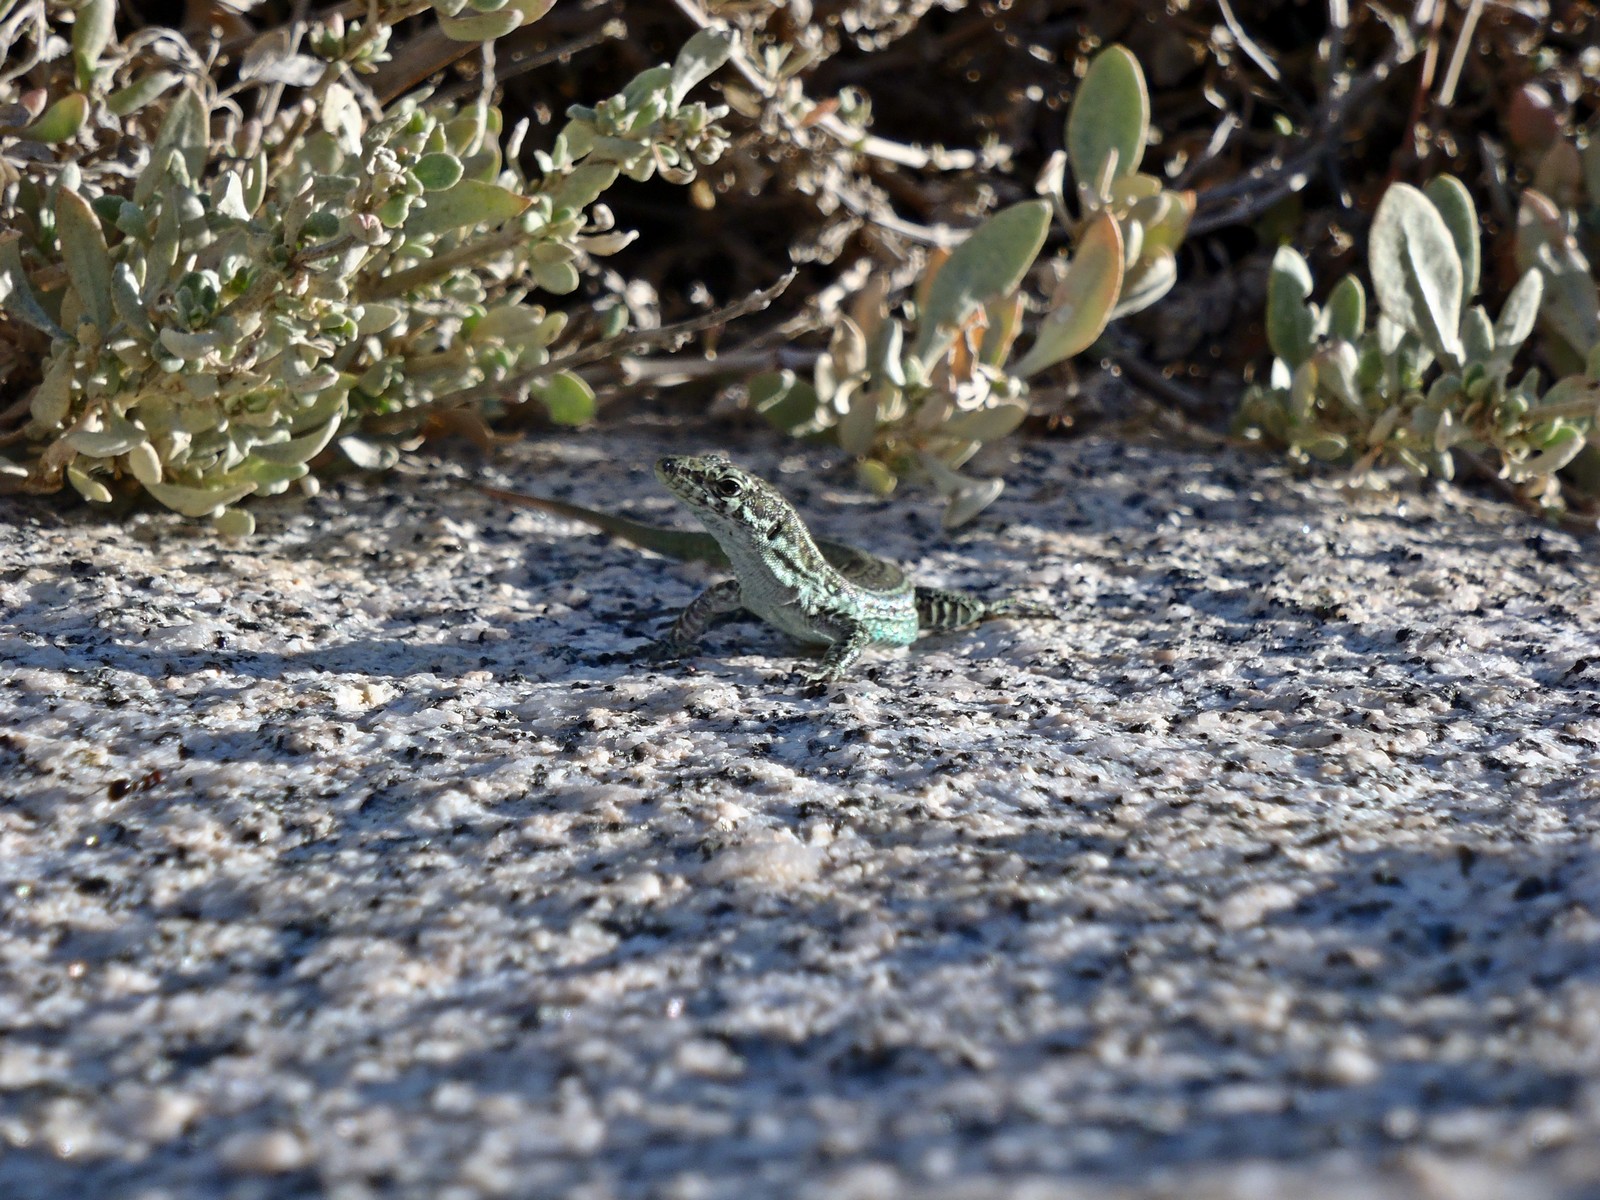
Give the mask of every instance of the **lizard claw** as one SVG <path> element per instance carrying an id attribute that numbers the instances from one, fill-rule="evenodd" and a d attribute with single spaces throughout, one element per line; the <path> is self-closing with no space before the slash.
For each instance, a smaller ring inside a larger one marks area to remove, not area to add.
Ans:
<path id="1" fill-rule="evenodd" d="M 687 648 L 669 640 L 664 639 L 649 642 L 634 652 L 634 658 L 639 661 L 654 663 L 667 663 L 681 660 L 687 652 Z"/>
<path id="2" fill-rule="evenodd" d="M 798 669 L 795 674 L 801 685 L 801 695 L 810 698 L 825 696 L 830 686 L 840 680 L 842 676 L 838 671 L 824 667 L 816 669 Z"/>

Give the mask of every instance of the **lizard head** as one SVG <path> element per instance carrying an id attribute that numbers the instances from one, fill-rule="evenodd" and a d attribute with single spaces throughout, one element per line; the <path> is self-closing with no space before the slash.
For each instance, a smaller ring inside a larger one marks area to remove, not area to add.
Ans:
<path id="1" fill-rule="evenodd" d="M 771 485 L 718 455 L 701 456 L 672 456 L 659 459 L 654 467 L 657 477 L 669 490 L 689 507 L 714 535 L 724 531 L 745 530 L 770 531 L 793 512 L 787 501 Z"/>

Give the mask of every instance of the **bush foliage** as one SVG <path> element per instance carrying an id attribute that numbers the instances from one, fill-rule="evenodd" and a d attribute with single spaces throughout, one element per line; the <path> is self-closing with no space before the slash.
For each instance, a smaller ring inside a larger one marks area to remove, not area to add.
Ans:
<path id="1" fill-rule="evenodd" d="M 1481 475 L 1525 507 L 1591 521 L 1600 492 L 1600 290 L 1600 20 L 1591 4 L 1565 4 L 1553 20 L 1515 5 L 1318 6 L 1259 3 L 873 0 L 556 4 L 551 0 L 377 0 L 369 6 L 191 5 L 181 28 L 156 25 L 111 0 L 0 0 L 0 487 L 108 500 L 136 493 L 240 535 L 252 527 L 248 498 L 303 487 L 341 464 L 380 469 L 433 435 L 466 433 L 481 442 L 528 421 L 580 424 L 670 388 L 675 405 L 744 405 L 791 435 L 831 442 L 878 493 L 909 479 L 942 495 L 947 525 L 969 521 L 1000 492 L 1004 438 L 1020 427 L 1062 430 L 1169 410 L 1240 440 L 1367 479 Z"/>

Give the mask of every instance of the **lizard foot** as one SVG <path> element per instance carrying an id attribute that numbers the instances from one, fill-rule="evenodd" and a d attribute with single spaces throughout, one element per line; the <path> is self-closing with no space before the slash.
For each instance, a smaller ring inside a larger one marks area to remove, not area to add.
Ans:
<path id="1" fill-rule="evenodd" d="M 801 668 L 796 670 L 795 677 L 801 685 L 801 695 L 808 698 L 815 698 L 827 695 L 830 686 L 841 681 L 844 677 L 843 672 L 824 666 L 815 669 Z"/>
<path id="2" fill-rule="evenodd" d="M 647 643 L 634 652 L 633 658 L 637 661 L 662 664 L 680 661 L 690 653 L 693 648 L 667 639 L 663 639 Z"/>

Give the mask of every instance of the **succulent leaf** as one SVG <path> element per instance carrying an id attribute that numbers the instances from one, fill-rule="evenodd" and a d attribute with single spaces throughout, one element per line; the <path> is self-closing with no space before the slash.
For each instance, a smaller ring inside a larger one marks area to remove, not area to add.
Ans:
<path id="1" fill-rule="evenodd" d="M 1479 223 L 1475 205 L 1466 187 L 1453 176 L 1445 174 L 1431 180 L 1423 191 L 1439 212 L 1450 232 L 1461 266 L 1461 306 L 1463 311 L 1477 294 L 1480 274 L 1480 238 Z"/>
<path id="2" fill-rule="evenodd" d="M 1115 179 L 1136 173 L 1143 157 L 1149 124 L 1149 98 L 1142 70 L 1133 54 L 1123 47 L 1115 44 L 1094 57 L 1072 100 L 1066 131 L 1067 155 L 1081 194 L 1086 190 L 1108 202 L 1110 185 Z"/>
<path id="3" fill-rule="evenodd" d="M 671 106 L 675 109 L 681 106 L 692 88 L 718 69 L 728 60 L 736 43 L 736 35 L 730 30 L 703 29 L 692 37 L 680 50 L 671 68 L 669 92 Z"/>
<path id="4" fill-rule="evenodd" d="M 1267 310 L 1267 332 L 1269 344 L 1274 353 L 1292 368 L 1297 367 L 1309 357 L 1314 342 L 1316 317 L 1308 306 L 1313 287 L 1309 266 L 1301 255 L 1289 245 L 1278 248 L 1269 272 Z"/>
<path id="5" fill-rule="evenodd" d="M 102 330 L 109 329 L 112 317 L 112 275 L 110 257 L 100 220 L 89 203 L 71 189 L 63 187 L 57 197 L 57 235 L 68 276 L 87 316 Z"/>
<path id="6" fill-rule="evenodd" d="M 1092 221 L 1081 239 L 1060 288 L 1061 300 L 1040 325 L 1033 347 L 1011 370 L 1016 377 L 1025 379 L 1082 351 L 1098 337 L 1108 323 L 1122 285 L 1124 256 L 1119 226 L 1111 214 L 1102 212 Z"/>
<path id="7" fill-rule="evenodd" d="M 914 353 L 926 363 L 936 358 L 948 347 L 954 332 L 984 302 L 1015 289 L 1041 249 L 1050 223 L 1050 208 L 1046 200 L 1023 201 L 992 216 L 955 248 L 934 279 L 920 318 L 919 334 Z"/>
<path id="8" fill-rule="evenodd" d="M 1399 182 L 1390 187 L 1380 203 L 1370 233 L 1369 261 L 1375 290 L 1384 316 L 1414 333 L 1435 354 L 1451 362 L 1460 362 L 1462 355 L 1459 333 L 1463 270 L 1452 232 L 1438 209 L 1421 191 Z"/>

